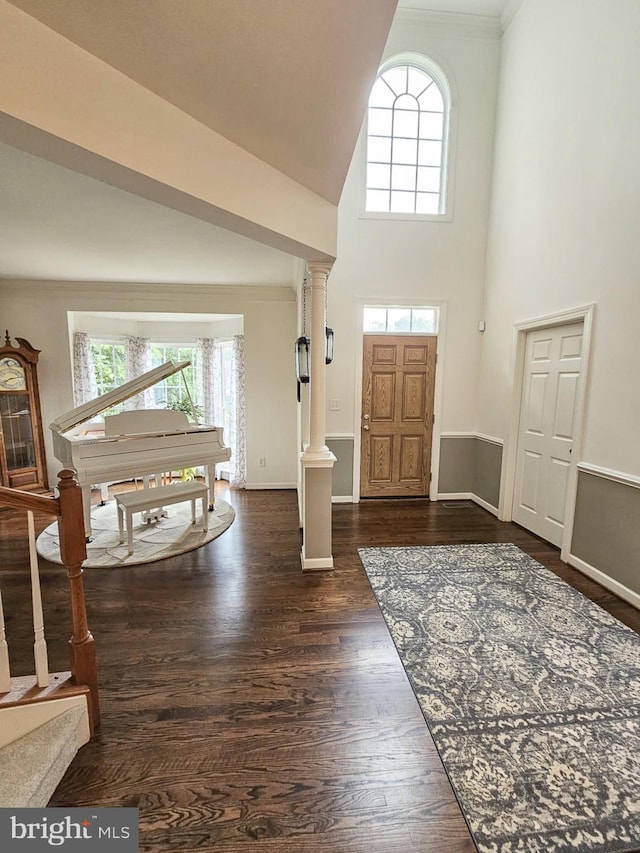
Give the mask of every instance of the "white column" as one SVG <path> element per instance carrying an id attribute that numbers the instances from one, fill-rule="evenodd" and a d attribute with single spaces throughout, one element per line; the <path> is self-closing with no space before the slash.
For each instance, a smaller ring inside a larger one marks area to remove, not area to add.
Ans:
<path id="1" fill-rule="evenodd" d="M 310 284 L 305 274 L 301 288 L 300 299 L 300 311 L 299 334 L 310 336 L 311 314 L 311 293 Z M 302 383 L 300 387 L 301 406 L 300 410 L 301 422 L 300 426 L 301 430 L 301 448 L 308 448 L 310 441 L 310 436 L 309 432 L 310 424 L 310 401 L 309 388 L 306 383 Z"/>
<path id="2" fill-rule="evenodd" d="M 308 263 L 311 282 L 311 365 L 310 374 L 311 378 L 310 389 L 310 434 L 309 453 L 325 455 L 328 451 L 325 443 L 326 417 L 326 378 L 325 373 L 326 331 L 326 304 L 327 278 L 331 268 L 331 263 Z"/>
<path id="3" fill-rule="evenodd" d="M 309 262 L 308 267 L 310 278 L 311 310 L 310 337 L 311 343 L 310 386 L 310 423 L 309 444 L 302 456 L 303 482 L 302 496 L 303 544 L 301 557 L 303 571 L 333 569 L 331 546 L 331 471 L 336 458 L 326 445 L 326 365 L 325 361 L 326 347 L 326 297 L 327 279 L 332 264 L 321 262 Z"/>

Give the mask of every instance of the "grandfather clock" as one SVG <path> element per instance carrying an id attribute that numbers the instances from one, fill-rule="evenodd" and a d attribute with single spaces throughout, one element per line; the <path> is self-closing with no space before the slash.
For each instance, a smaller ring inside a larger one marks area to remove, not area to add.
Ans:
<path id="1" fill-rule="evenodd" d="M 42 422 L 37 374 L 38 352 L 25 338 L 15 338 L 20 346 L 13 347 L 7 330 L 4 346 L 0 347 L 0 481 L 2 485 L 25 490 L 44 491 L 48 489 Z"/>

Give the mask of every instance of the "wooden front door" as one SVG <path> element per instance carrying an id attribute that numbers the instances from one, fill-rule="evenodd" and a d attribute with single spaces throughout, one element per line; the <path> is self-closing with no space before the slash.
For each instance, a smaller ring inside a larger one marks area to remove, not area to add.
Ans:
<path id="1" fill-rule="evenodd" d="M 365 335 L 363 347 L 363 391 L 361 425 L 361 497 L 398 496 L 428 496 L 429 488 L 437 337 L 433 336 L 421 336 Z"/>

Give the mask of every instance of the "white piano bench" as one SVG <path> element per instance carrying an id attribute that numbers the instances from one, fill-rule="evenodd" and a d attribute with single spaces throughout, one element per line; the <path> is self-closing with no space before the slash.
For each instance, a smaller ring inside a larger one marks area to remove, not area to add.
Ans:
<path id="1" fill-rule="evenodd" d="M 208 488 L 204 483 L 191 481 L 114 495 L 117 508 L 120 543 L 124 543 L 125 514 L 128 551 L 129 556 L 133 553 L 133 514 L 137 512 L 149 513 L 153 510 L 161 511 L 164 506 L 183 502 L 187 500 L 191 501 L 192 517 L 192 524 L 196 523 L 196 500 L 202 500 L 202 523 L 204 532 L 208 532 Z"/>

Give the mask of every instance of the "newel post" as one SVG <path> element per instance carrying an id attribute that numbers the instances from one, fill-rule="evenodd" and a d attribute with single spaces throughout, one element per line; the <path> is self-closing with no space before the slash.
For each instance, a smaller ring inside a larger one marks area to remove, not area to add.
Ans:
<path id="1" fill-rule="evenodd" d="M 58 520 L 61 561 L 66 569 L 70 587 L 73 634 L 70 640 L 71 671 L 77 684 L 86 685 L 90 688 L 92 726 L 97 727 L 100 717 L 98 696 L 96 659 L 94 639 L 88 627 L 83 581 L 82 563 L 86 558 L 86 548 L 82 494 L 82 490 L 75 477 L 75 472 L 71 469 L 64 469 L 58 473 L 59 502 L 60 512 Z"/>

